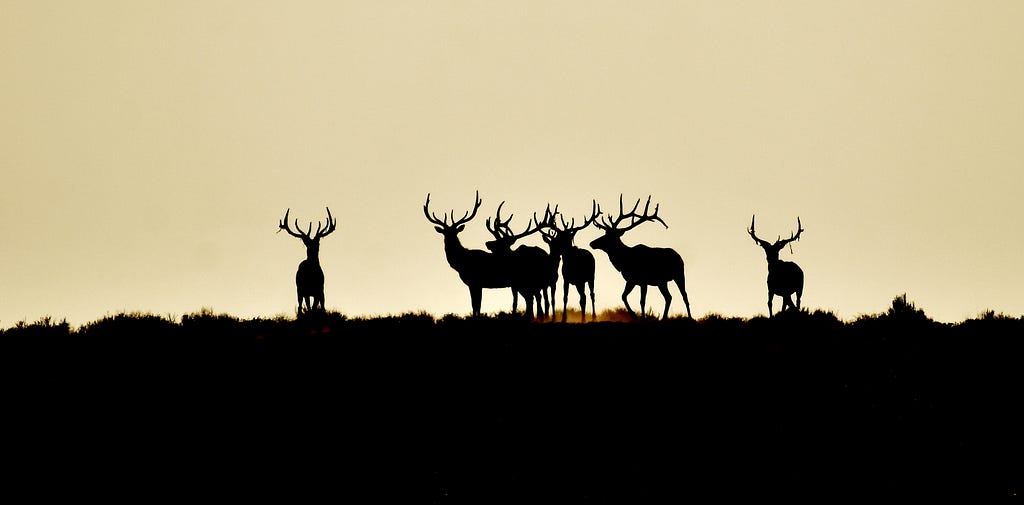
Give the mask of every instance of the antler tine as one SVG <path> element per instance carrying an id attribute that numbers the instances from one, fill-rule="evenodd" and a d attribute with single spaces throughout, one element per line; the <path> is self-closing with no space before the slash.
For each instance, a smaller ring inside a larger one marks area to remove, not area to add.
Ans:
<path id="1" fill-rule="evenodd" d="M 509 225 L 511 221 L 514 216 L 514 213 L 510 214 L 508 218 L 504 221 L 501 221 L 500 212 L 501 208 L 505 202 L 503 201 L 499 206 L 497 210 L 496 217 L 496 223 L 499 227 L 509 231 Z"/>
<path id="2" fill-rule="evenodd" d="M 435 216 L 436 214 L 429 212 L 428 209 L 430 198 L 430 193 L 428 193 L 426 199 L 423 209 L 424 214 L 428 221 L 436 225 L 443 226 L 447 226 L 447 217 L 445 214 L 445 218 L 443 221 Z"/>
<path id="3" fill-rule="evenodd" d="M 454 211 L 453 209 L 452 214 L 453 224 L 450 226 L 454 227 L 459 226 L 466 223 L 474 218 L 482 202 L 479 197 L 479 192 L 477 191 L 476 193 L 474 206 L 471 212 L 467 211 L 462 218 L 460 218 L 457 222 L 454 218 Z"/>
<path id="4" fill-rule="evenodd" d="M 472 212 L 468 217 L 464 217 L 458 224 L 463 224 L 474 218 L 478 210 L 481 205 L 482 201 L 479 197 L 479 191 L 477 190 L 475 194 L 475 203 Z"/>
<path id="5" fill-rule="evenodd" d="M 640 202 L 639 197 L 629 213 L 624 213 L 623 200 L 623 196 L 620 192 L 619 207 L 619 215 L 612 223 L 612 228 L 618 228 L 619 223 L 621 223 L 625 218 L 629 217 L 631 220 L 635 218 L 636 214 L 635 214 Z M 623 230 L 631 228 L 636 224 L 632 224 Z"/>
<path id="6" fill-rule="evenodd" d="M 508 228 L 508 224 L 511 220 L 512 216 L 511 215 L 507 221 L 503 222 L 500 217 L 500 211 L 505 202 L 503 200 L 499 205 L 496 211 L 493 228 L 492 229 L 490 217 L 485 220 L 485 225 L 495 238 L 499 239 L 512 235 L 511 231 Z"/>
<path id="7" fill-rule="evenodd" d="M 603 213 L 598 205 L 598 219 L 593 222 L 599 229 L 606 230 L 614 229 L 618 223 L 613 218 L 611 213 Z M 620 199 L 619 203 L 620 211 L 620 216 L 622 212 L 622 196 L 620 193 Z"/>
<path id="8" fill-rule="evenodd" d="M 770 245 L 766 242 L 758 238 L 757 234 L 754 231 L 754 218 L 756 214 L 751 214 L 751 228 L 746 229 L 746 233 L 750 234 L 751 238 L 754 239 L 754 242 L 762 247 Z"/>
<path id="9" fill-rule="evenodd" d="M 550 233 L 546 233 L 550 236 L 553 236 L 560 232 L 555 221 L 555 216 L 559 214 L 556 204 L 555 211 L 551 211 L 550 203 L 546 205 L 546 207 L 543 220 L 538 220 L 536 211 L 533 214 L 533 222 L 538 229 L 546 228 L 550 228 Z"/>
<path id="10" fill-rule="evenodd" d="M 798 216 L 798 229 L 795 233 L 791 233 L 791 238 L 784 240 L 779 240 L 777 243 L 786 244 L 795 240 L 799 240 L 799 238 L 803 230 L 801 222 Z"/>
<path id="11" fill-rule="evenodd" d="M 285 230 L 288 234 L 298 238 L 306 238 L 299 232 L 301 231 L 298 225 L 297 219 L 295 228 L 300 231 L 294 231 L 289 227 L 288 220 L 290 208 L 285 211 L 286 213 L 284 219 L 279 221 L 279 230 Z"/>
<path id="12" fill-rule="evenodd" d="M 326 225 L 323 226 L 323 231 L 321 231 L 321 226 L 318 220 L 318 228 L 317 232 L 313 238 L 318 239 L 325 237 L 331 233 L 336 230 L 336 220 L 332 216 L 329 207 L 325 207 L 327 211 L 327 217 L 328 217 Z"/>
<path id="13" fill-rule="evenodd" d="M 584 220 L 584 224 L 580 228 L 580 229 L 584 228 L 588 225 L 593 222 L 596 217 L 600 214 L 600 208 L 596 201 L 597 200 L 592 200 L 592 211 L 590 217 Z"/>

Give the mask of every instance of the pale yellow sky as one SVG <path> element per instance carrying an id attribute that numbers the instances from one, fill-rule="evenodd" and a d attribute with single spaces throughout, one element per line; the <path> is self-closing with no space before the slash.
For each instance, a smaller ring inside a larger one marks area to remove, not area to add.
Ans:
<path id="1" fill-rule="evenodd" d="M 1024 3 L 1016 1 L 664 1 L 386 1 L 5 1 L 0 2 L 0 213 L 0 328 L 48 315 L 77 325 L 126 310 L 178 316 L 205 308 L 246 318 L 294 313 L 294 269 L 305 253 L 298 239 L 274 232 L 287 207 L 301 222 L 325 218 L 325 205 L 338 217 L 338 230 L 321 244 L 327 307 L 353 316 L 411 312 L 469 314 L 469 293 L 444 258 L 441 238 L 421 214 L 427 192 L 436 211 L 468 211 L 478 189 L 484 205 L 462 235 L 464 245 L 481 249 L 488 238 L 483 221 L 503 200 L 515 226 L 550 202 L 573 216 L 586 214 L 593 199 L 612 211 L 621 192 L 629 202 L 651 195 L 669 228 L 645 224 L 625 236 L 624 242 L 676 248 L 686 261 L 688 293 L 695 318 L 711 313 L 742 317 L 766 314 L 765 257 L 744 231 L 754 213 L 762 236 L 789 236 L 800 216 L 806 232 L 781 258 L 798 262 L 806 272 L 805 308 L 830 310 L 847 319 L 883 311 L 902 292 L 936 320 L 955 322 L 989 309 L 1016 316 L 1024 313 L 1021 216 L 1024 185 Z M 619 307 L 623 280 L 598 250 L 597 309 Z M 509 310 L 512 301 L 507 289 L 484 292 L 484 311 Z M 647 301 L 657 314 L 664 303 L 655 289 Z M 686 314 L 675 287 L 672 315 Z M 576 244 L 585 246 L 598 232 L 581 231 Z"/>

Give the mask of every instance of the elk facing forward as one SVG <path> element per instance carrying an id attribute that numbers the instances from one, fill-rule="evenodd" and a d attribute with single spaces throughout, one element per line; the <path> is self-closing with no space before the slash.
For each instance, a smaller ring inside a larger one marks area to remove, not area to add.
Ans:
<path id="1" fill-rule="evenodd" d="M 596 320 L 596 304 L 594 298 L 595 259 L 592 253 L 588 250 L 577 247 L 573 243 L 576 233 L 585 228 L 598 216 L 599 212 L 596 202 L 593 202 L 591 216 L 585 219 L 582 225 L 576 227 L 574 218 L 570 223 L 566 223 L 563 216 L 559 213 L 557 206 L 553 212 L 545 212 L 545 219 L 537 224 L 548 229 L 542 237 L 548 245 L 552 256 L 561 259 L 561 273 L 563 280 L 563 302 L 562 323 L 566 322 L 567 314 L 567 303 L 570 285 L 574 285 L 579 295 L 579 301 L 581 309 L 581 322 L 586 322 L 587 303 L 585 292 L 589 285 L 592 314 L 592 320 Z M 561 228 L 554 220 L 556 214 L 560 216 Z M 554 312 L 554 295 L 552 291 L 552 315 Z"/>
<path id="2" fill-rule="evenodd" d="M 682 295 L 688 317 L 692 317 L 685 287 L 684 263 L 680 255 L 674 249 L 649 247 L 645 245 L 627 246 L 620 240 L 623 234 L 644 222 L 657 221 L 667 228 L 667 224 L 657 215 L 657 204 L 653 214 L 648 214 L 650 201 L 649 197 L 642 216 L 635 213 L 640 202 L 639 198 L 630 213 L 624 213 L 621 194 L 619 216 L 613 219 L 611 215 L 601 216 L 599 221 L 594 221 L 595 226 L 604 231 L 604 235 L 590 242 L 590 248 L 603 250 L 607 253 L 612 264 L 621 274 L 626 282 L 622 297 L 623 302 L 630 315 L 636 320 L 637 316 L 628 303 L 628 295 L 638 284 L 640 288 L 640 300 L 641 314 L 645 313 L 647 286 L 652 285 L 658 287 L 666 301 L 662 319 L 667 319 L 672 298 L 668 288 L 669 281 L 675 281 Z M 627 218 L 631 221 L 624 228 L 619 228 L 619 224 Z"/>
<path id="3" fill-rule="evenodd" d="M 296 218 L 294 231 L 289 227 L 288 220 L 290 209 L 286 210 L 285 218 L 279 222 L 279 231 L 284 230 L 291 235 L 301 239 L 306 248 L 306 259 L 299 263 L 296 275 L 296 284 L 299 314 L 315 309 L 324 310 L 324 274 L 318 258 L 320 240 L 336 230 L 336 220 L 332 218 L 329 208 L 327 208 L 327 225 L 323 225 L 318 221 L 316 233 L 312 233 L 312 223 L 310 222 L 306 232 L 302 232 Z"/>
<path id="4" fill-rule="evenodd" d="M 451 223 L 449 223 L 449 215 L 444 215 L 442 220 L 428 210 L 430 198 L 429 192 L 422 210 L 428 221 L 436 225 L 434 230 L 443 235 L 445 255 L 450 267 L 458 272 L 460 278 L 470 291 L 473 316 L 479 316 L 481 312 L 482 290 L 486 288 L 506 288 L 511 286 L 510 275 L 506 267 L 507 262 L 486 251 L 466 248 L 462 245 L 458 235 L 465 228 L 465 224 L 474 218 L 481 204 L 477 191 L 474 206 L 471 212 L 467 211 L 461 218 L 457 219 L 453 210 L 450 214 Z"/>
<path id="5" fill-rule="evenodd" d="M 783 299 L 782 311 L 792 307 L 799 311 L 804 283 L 804 274 L 802 270 L 795 262 L 779 260 L 779 253 L 784 246 L 798 239 L 803 230 L 798 216 L 798 230 L 787 239 L 778 239 L 773 244 L 758 238 L 755 233 L 753 215 L 748 233 L 759 246 L 764 250 L 768 266 L 768 273 L 767 280 L 769 317 L 772 316 L 773 297 L 777 295 Z M 796 297 L 795 305 L 792 297 L 793 293 Z"/>

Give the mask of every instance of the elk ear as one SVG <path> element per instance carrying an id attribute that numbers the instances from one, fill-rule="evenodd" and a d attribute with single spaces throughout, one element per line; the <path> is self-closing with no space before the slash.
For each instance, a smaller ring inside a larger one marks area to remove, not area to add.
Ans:
<path id="1" fill-rule="evenodd" d="M 553 239 L 552 237 L 546 234 L 542 234 L 542 237 L 545 242 L 549 244 L 550 244 Z"/>
<path id="2" fill-rule="evenodd" d="M 457 233 L 458 232 L 462 232 L 463 231 L 465 227 L 464 225 L 461 225 L 456 228 Z"/>
<path id="3" fill-rule="evenodd" d="M 442 234 L 444 233 L 444 231 L 441 227 L 437 226 L 434 227 L 435 231 Z"/>

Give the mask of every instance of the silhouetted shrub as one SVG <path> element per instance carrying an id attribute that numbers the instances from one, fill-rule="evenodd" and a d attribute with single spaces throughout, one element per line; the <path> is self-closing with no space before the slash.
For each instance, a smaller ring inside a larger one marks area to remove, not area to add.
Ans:
<path id="1" fill-rule="evenodd" d="M 146 313 L 132 312 L 134 313 L 122 313 L 106 316 L 96 321 L 84 325 L 77 331 L 77 335 L 85 339 L 93 340 L 113 338 L 118 339 L 136 339 L 140 340 L 149 339 L 166 338 L 178 335 L 180 326 L 174 322 L 164 317 Z"/>

